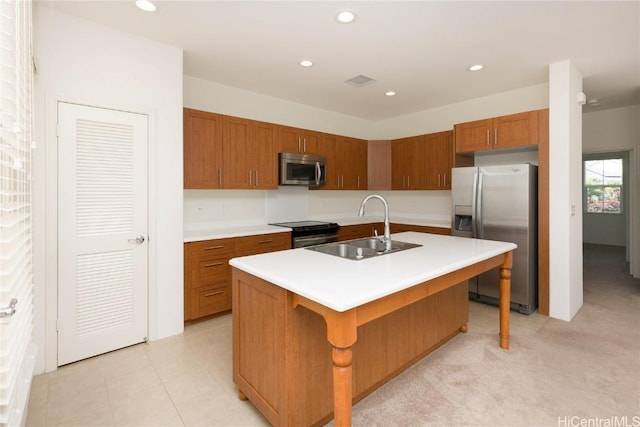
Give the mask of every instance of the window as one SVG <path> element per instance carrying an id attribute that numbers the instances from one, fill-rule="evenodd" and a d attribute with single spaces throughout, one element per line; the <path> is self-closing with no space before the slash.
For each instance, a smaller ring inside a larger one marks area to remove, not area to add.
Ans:
<path id="1" fill-rule="evenodd" d="M 584 212 L 588 213 L 609 214 L 622 214 L 622 200 L 621 200 L 623 180 L 623 158 L 604 158 L 602 159 L 593 159 L 584 161 L 584 196 L 585 203 L 584 208 Z"/>

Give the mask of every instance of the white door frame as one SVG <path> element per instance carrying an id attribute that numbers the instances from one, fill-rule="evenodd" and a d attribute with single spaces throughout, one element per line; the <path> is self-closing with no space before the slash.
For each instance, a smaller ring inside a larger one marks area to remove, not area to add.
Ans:
<path id="1" fill-rule="evenodd" d="M 39 178 L 44 180 L 44 208 L 41 213 L 45 231 L 44 240 L 44 296 L 34 295 L 35 299 L 45 299 L 37 305 L 45 310 L 44 323 L 44 335 L 45 348 L 39 350 L 44 352 L 45 372 L 56 371 L 58 348 L 57 340 L 58 286 L 58 260 L 57 241 L 58 203 L 57 198 L 58 178 L 57 108 L 59 102 L 71 103 L 148 115 L 148 175 L 148 232 L 149 238 L 148 245 L 148 325 L 149 341 L 157 338 L 157 267 L 156 262 L 157 247 L 156 242 L 157 218 L 155 206 L 157 205 L 157 149 L 156 145 L 157 137 L 156 131 L 157 116 L 155 110 L 144 106 L 118 105 L 98 100 L 89 100 L 61 95 L 47 94 L 45 102 L 45 176 Z"/>

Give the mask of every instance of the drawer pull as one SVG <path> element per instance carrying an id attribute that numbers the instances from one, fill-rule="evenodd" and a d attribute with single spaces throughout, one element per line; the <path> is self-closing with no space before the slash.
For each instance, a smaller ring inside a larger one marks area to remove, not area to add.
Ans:
<path id="1" fill-rule="evenodd" d="M 214 246 L 203 248 L 206 250 L 213 250 L 218 249 L 222 249 L 225 247 L 222 245 L 217 245 L 219 246 Z"/>
<path id="2" fill-rule="evenodd" d="M 214 263 L 206 264 L 205 267 L 212 267 L 219 266 L 225 264 L 222 262 L 216 262 Z"/>
<path id="3" fill-rule="evenodd" d="M 223 294 L 224 294 L 224 291 L 215 291 L 217 292 L 213 292 L 205 294 L 204 293 L 204 297 L 209 297 L 218 295 Z"/>
<path id="4" fill-rule="evenodd" d="M 259 244 L 272 243 L 273 241 L 273 239 L 269 239 L 260 241 L 259 240 Z"/>

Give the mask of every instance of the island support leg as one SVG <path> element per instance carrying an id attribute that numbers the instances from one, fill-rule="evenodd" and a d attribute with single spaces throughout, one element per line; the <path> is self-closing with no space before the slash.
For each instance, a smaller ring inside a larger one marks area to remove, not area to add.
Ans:
<path id="1" fill-rule="evenodd" d="M 332 351 L 333 367 L 333 385 L 334 405 L 335 427 L 351 427 L 352 405 L 351 401 L 352 397 L 352 348 L 340 348 L 334 347 Z"/>
<path id="2" fill-rule="evenodd" d="M 505 259 L 499 270 L 500 279 L 499 284 L 499 306 L 500 326 L 500 330 L 499 334 L 500 338 L 500 347 L 504 349 L 509 349 L 509 327 L 510 305 L 511 276 L 512 260 L 512 252 L 505 253 Z"/>

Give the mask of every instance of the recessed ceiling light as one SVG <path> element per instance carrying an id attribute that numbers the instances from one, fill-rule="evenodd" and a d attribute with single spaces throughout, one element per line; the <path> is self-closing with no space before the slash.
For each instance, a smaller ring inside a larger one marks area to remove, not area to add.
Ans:
<path id="1" fill-rule="evenodd" d="M 299 65 L 303 67 L 311 67 L 313 64 L 314 63 L 310 60 L 303 60 L 299 62 Z"/>
<path id="2" fill-rule="evenodd" d="M 156 10 L 156 6 L 149 0 L 136 0 L 135 5 L 140 9 L 144 11 L 151 12 L 152 12 Z"/>
<path id="3" fill-rule="evenodd" d="M 483 69 L 484 67 L 484 66 L 480 64 L 476 64 L 471 66 L 467 69 L 470 71 L 478 71 Z"/>
<path id="4" fill-rule="evenodd" d="M 396 94 L 396 92 L 394 91 L 388 91 L 384 94 L 387 96 L 395 96 Z"/>
<path id="5" fill-rule="evenodd" d="M 348 23 L 352 22 L 355 18 L 355 14 L 352 11 L 346 10 L 340 12 L 337 16 L 337 20 L 342 23 Z"/>

